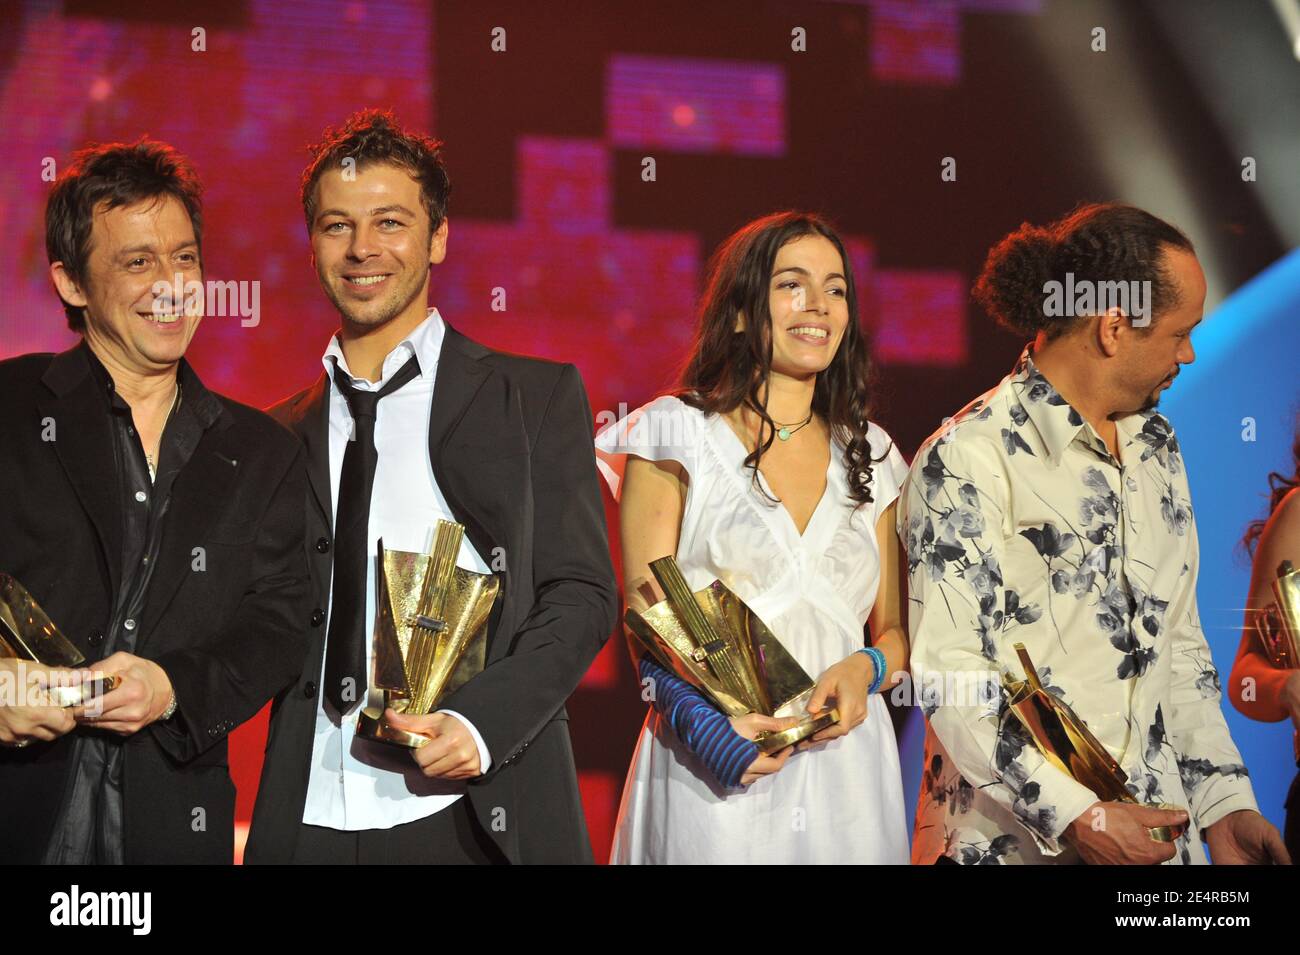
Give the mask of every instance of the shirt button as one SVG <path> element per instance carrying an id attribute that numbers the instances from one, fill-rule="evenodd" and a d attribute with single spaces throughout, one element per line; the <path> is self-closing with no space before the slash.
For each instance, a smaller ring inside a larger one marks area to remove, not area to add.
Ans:
<path id="1" fill-rule="evenodd" d="M 123 624 L 124 628 L 129 631 L 133 631 L 136 627 L 136 621 L 132 618 L 127 618 Z"/>
<path id="2" fill-rule="evenodd" d="M 104 640 L 104 634 L 101 630 L 96 630 L 89 635 L 88 642 L 92 647 L 96 647 L 102 644 Z"/>
<path id="3" fill-rule="evenodd" d="M 315 542 L 315 548 L 318 552 L 323 554 L 328 552 L 330 548 L 330 543 L 327 538 L 321 537 Z"/>
<path id="4" fill-rule="evenodd" d="M 304 696 L 309 699 L 313 698 L 315 696 L 317 688 L 315 682 L 309 681 L 303 687 Z"/>
<path id="5" fill-rule="evenodd" d="M 310 620 L 312 626 L 317 627 L 321 625 L 325 618 L 325 612 L 318 608 L 313 610 Z"/>
<path id="6" fill-rule="evenodd" d="M 136 501 L 142 503 L 147 500 L 147 494 L 142 490 L 138 490 L 134 496 Z"/>

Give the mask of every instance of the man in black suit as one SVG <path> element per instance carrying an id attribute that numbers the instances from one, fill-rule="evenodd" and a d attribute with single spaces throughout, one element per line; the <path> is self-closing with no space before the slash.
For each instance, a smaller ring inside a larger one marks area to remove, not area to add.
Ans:
<path id="1" fill-rule="evenodd" d="M 591 862 L 591 852 L 578 790 L 564 704 L 615 625 L 618 602 L 591 442 L 592 417 L 575 367 L 493 351 L 457 333 L 427 304 L 430 270 L 446 256 L 448 180 L 437 142 L 399 128 L 389 114 L 366 110 L 326 135 L 304 175 L 302 195 L 317 275 L 343 321 L 323 358 L 325 373 L 311 386 L 271 410 L 299 434 L 308 450 L 307 547 L 316 600 L 308 662 L 298 684 L 277 697 L 248 850 L 249 862 L 342 863 Z M 465 525 L 458 565 L 500 577 L 502 594 L 489 620 L 486 667 L 421 718 L 389 713 L 394 725 L 430 738 L 420 749 L 402 750 L 355 735 L 370 673 L 378 540 L 390 549 L 426 553 L 432 529 L 440 518 Z"/>
<path id="2" fill-rule="evenodd" d="M 301 666 L 308 606 L 301 500 L 306 488 L 303 450 L 294 437 L 262 413 L 208 391 L 183 356 L 203 314 L 171 291 L 202 280 L 200 185 L 189 163 L 166 144 L 143 140 L 86 149 L 54 185 L 46 210 L 46 234 L 51 276 L 80 344 L 61 354 L 32 354 L 0 362 L 0 569 L 23 583 L 95 671 L 120 677 L 121 684 L 86 706 L 61 710 L 36 690 L 0 704 L 0 859 L 13 863 L 230 863 L 233 857 L 235 792 L 227 766 L 227 735 L 295 677 Z M 76 676 L 1 660 L 11 682 L 22 672 L 43 684 Z"/>

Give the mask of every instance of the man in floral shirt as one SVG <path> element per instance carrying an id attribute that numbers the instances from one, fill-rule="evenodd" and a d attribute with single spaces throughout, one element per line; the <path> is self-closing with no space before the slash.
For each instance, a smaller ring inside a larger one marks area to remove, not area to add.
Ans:
<path id="1" fill-rule="evenodd" d="M 993 248 L 975 294 L 1000 323 L 1033 339 L 1008 377 L 945 424 L 918 452 L 900 503 L 899 526 L 909 560 L 911 664 L 927 721 L 925 771 L 918 803 L 912 862 L 950 861 L 964 864 L 1204 862 L 1203 841 L 1216 862 L 1285 861 L 1279 834 L 1259 815 L 1245 768 L 1222 717 L 1218 675 L 1200 627 L 1195 596 L 1199 552 L 1187 477 L 1172 426 L 1153 408 L 1182 365 L 1195 360 L 1189 332 L 1201 319 L 1206 283 L 1189 241 L 1173 227 L 1131 206 L 1088 205 L 1049 227 L 1024 226 Z M 1044 687 L 1068 703 L 1124 769 L 1139 805 L 1100 801 L 1096 794 L 1043 759 L 1004 702 L 1001 673 L 1023 678 L 1015 644 L 1024 643 Z M 1131 283 L 1132 296 L 1115 306 L 1097 297 L 1067 315 L 1047 297 L 1056 280 L 1075 293 L 1087 283 Z M 1155 842 L 1148 828 L 1187 823 L 1176 843 Z"/>

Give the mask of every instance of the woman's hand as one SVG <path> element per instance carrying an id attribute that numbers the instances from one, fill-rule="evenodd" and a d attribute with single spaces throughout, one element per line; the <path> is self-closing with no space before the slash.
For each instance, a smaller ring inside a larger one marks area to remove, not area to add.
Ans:
<path id="1" fill-rule="evenodd" d="M 730 717 L 730 721 L 735 732 L 744 738 L 752 741 L 760 732 L 778 732 L 798 725 L 800 719 L 796 717 L 778 718 L 756 713 L 751 713 L 738 717 Z M 746 769 L 740 780 L 741 786 L 747 786 L 764 776 L 774 774 L 782 768 L 794 750 L 794 746 L 788 746 L 774 754 L 768 755 L 760 753 Z"/>
<path id="2" fill-rule="evenodd" d="M 866 720 L 867 715 L 868 691 L 875 673 L 873 660 L 865 653 L 857 652 L 827 669 L 819 678 L 807 705 L 808 712 L 815 715 L 830 706 L 838 709 L 840 718 L 838 722 L 819 731 L 810 738 L 811 743 L 823 742 L 841 737 Z"/>

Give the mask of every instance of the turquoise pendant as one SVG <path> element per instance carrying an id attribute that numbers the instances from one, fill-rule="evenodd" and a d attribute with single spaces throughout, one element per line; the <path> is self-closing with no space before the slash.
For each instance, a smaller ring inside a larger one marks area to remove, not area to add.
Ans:
<path id="1" fill-rule="evenodd" d="M 787 427 L 781 427 L 778 432 L 778 436 L 782 441 L 786 441 L 790 438 L 791 432 Z"/>

